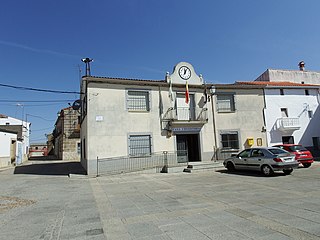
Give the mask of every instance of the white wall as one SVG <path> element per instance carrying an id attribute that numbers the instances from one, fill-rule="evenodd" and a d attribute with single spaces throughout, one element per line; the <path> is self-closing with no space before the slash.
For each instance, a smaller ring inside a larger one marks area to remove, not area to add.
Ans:
<path id="1" fill-rule="evenodd" d="M 13 139 L 17 139 L 17 135 L 12 133 L 2 132 L 0 130 L 0 167 L 10 166 L 11 162 L 10 156 L 10 152 L 11 140 Z"/>
<path id="2" fill-rule="evenodd" d="M 266 119 L 267 131 L 268 145 L 270 146 L 282 143 L 282 136 L 293 136 L 295 143 L 301 144 L 305 146 L 312 146 L 312 137 L 320 137 L 319 118 L 319 110 L 318 93 L 316 89 L 309 89 L 309 95 L 305 95 L 305 89 L 284 89 L 284 95 L 280 95 L 280 89 L 266 89 L 265 92 L 266 105 L 265 114 Z M 275 126 L 276 120 L 281 117 L 281 108 L 287 108 L 288 112 L 288 118 L 294 118 L 299 117 L 300 125 L 301 129 L 289 132 L 284 132 L 276 129 Z M 307 108 L 309 110 L 313 111 L 314 117 L 310 119 L 307 111 L 303 111 Z"/>
<path id="3" fill-rule="evenodd" d="M 6 118 L 0 118 L 0 125 L 6 125 L 8 122 L 10 126 L 11 125 L 21 125 L 23 126 L 22 137 L 23 138 L 22 143 L 23 157 L 23 161 L 26 161 L 29 150 L 30 144 L 30 127 L 31 123 L 14 118 L 10 117 Z"/>

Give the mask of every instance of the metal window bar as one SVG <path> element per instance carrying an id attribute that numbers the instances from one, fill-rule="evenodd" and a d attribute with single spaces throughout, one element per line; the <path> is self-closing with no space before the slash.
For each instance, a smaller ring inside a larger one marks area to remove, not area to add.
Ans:
<path id="1" fill-rule="evenodd" d="M 219 95 L 221 96 L 217 96 L 217 111 L 220 112 L 229 112 L 234 111 L 235 108 L 234 105 L 233 95 Z"/>
<path id="2" fill-rule="evenodd" d="M 149 111 L 149 94 L 148 92 L 140 91 L 128 91 L 127 104 L 128 110 L 137 111 Z"/>
<path id="3" fill-rule="evenodd" d="M 139 171 L 156 168 L 161 169 L 165 167 L 169 167 L 187 165 L 187 160 L 182 162 L 180 158 L 178 162 L 177 152 L 170 152 L 164 151 L 166 152 L 159 152 L 144 156 L 126 156 L 110 158 L 97 158 L 97 176 L 104 175 L 108 175 L 126 173 Z"/>

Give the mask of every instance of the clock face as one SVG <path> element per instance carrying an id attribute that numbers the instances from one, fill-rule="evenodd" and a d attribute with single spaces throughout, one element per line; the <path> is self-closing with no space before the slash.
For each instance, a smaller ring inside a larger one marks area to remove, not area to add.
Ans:
<path id="1" fill-rule="evenodd" d="M 179 69 L 179 75 L 182 79 L 187 80 L 191 77 L 191 70 L 186 66 L 181 66 Z"/>

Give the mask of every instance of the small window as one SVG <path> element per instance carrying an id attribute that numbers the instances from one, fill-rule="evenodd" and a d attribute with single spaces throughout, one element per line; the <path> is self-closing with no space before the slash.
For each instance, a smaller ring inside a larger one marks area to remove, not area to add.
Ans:
<path id="1" fill-rule="evenodd" d="M 220 112 L 234 112 L 235 110 L 235 106 L 234 95 L 232 94 L 220 94 L 222 95 L 217 95 L 217 111 Z"/>
<path id="2" fill-rule="evenodd" d="M 151 153 L 151 136 L 149 135 L 130 135 L 129 138 L 129 155 L 132 156 L 137 156 L 150 155 Z"/>
<path id="3" fill-rule="evenodd" d="M 221 136 L 221 144 L 223 149 L 239 149 L 239 144 L 238 133 L 236 132 L 231 132 L 229 133 L 222 133 Z"/>
<path id="4" fill-rule="evenodd" d="M 282 89 L 280 89 L 280 95 L 284 95 L 284 90 Z"/>
<path id="5" fill-rule="evenodd" d="M 6 122 L 6 125 L 10 125 L 10 123 L 8 122 Z"/>
<path id="6" fill-rule="evenodd" d="M 147 91 L 127 90 L 127 109 L 130 111 L 148 111 L 150 110 L 149 101 L 149 92 Z"/>
<path id="7" fill-rule="evenodd" d="M 281 117 L 288 117 L 288 113 L 287 108 L 281 108 Z"/>
<path id="8" fill-rule="evenodd" d="M 81 153 L 81 144 L 79 141 L 77 144 L 77 154 L 80 155 Z"/>
<path id="9" fill-rule="evenodd" d="M 313 111 L 311 110 L 308 111 L 308 116 L 310 119 L 313 118 Z"/>
<path id="10" fill-rule="evenodd" d="M 305 91 L 305 95 L 309 95 L 309 90 L 307 88 Z"/>

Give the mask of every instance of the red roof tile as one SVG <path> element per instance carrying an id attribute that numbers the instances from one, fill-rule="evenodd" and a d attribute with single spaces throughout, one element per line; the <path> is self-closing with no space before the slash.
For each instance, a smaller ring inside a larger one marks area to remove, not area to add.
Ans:
<path id="1" fill-rule="evenodd" d="M 294 86 L 301 87 L 316 87 L 319 85 L 305 84 L 290 82 L 279 82 L 261 81 L 251 81 L 249 82 L 236 82 L 236 84 L 247 85 L 258 85 L 262 86 L 265 85 L 266 87 L 269 86 L 276 86 L 283 87 L 287 86 L 290 87 Z"/>

